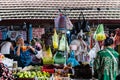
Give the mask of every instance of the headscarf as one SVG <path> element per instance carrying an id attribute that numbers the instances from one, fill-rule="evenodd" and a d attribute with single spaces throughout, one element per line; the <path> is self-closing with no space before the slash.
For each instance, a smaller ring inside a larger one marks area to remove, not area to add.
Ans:
<path id="1" fill-rule="evenodd" d="M 16 43 L 20 37 L 21 38 L 23 39 L 23 36 L 22 35 L 18 35 L 15 40 Z"/>

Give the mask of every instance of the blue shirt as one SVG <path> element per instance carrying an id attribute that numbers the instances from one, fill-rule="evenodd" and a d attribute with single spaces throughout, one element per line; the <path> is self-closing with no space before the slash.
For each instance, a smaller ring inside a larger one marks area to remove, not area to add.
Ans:
<path id="1" fill-rule="evenodd" d="M 33 53 L 32 50 L 29 49 L 25 51 L 22 51 L 20 48 L 20 53 L 19 57 L 16 53 L 18 47 L 16 47 L 14 51 L 15 57 L 16 57 L 18 62 L 18 66 L 23 67 L 27 66 L 31 64 L 32 64 L 32 58 L 31 54 Z"/>

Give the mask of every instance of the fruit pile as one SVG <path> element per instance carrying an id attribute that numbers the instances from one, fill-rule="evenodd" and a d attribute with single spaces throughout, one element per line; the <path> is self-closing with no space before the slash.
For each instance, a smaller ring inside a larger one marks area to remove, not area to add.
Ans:
<path id="1" fill-rule="evenodd" d="M 99 41 L 103 41 L 105 38 L 106 40 L 106 38 L 105 34 L 104 34 L 98 33 L 100 34 L 96 34 L 96 40 Z"/>
<path id="2" fill-rule="evenodd" d="M 14 80 L 14 78 L 12 74 L 12 70 L 11 72 L 3 63 L 0 63 L 0 80 Z"/>
<path id="3" fill-rule="evenodd" d="M 51 75 L 47 72 L 35 71 L 24 71 L 20 72 L 17 72 L 16 75 L 17 78 L 35 78 L 36 77 L 44 79 L 48 79 L 50 76 Z"/>

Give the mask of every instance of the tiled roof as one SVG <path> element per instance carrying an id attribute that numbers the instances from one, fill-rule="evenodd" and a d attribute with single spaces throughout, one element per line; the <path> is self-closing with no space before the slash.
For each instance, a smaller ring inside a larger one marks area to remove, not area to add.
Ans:
<path id="1" fill-rule="evenodd" d="M 72 9 L 74 10 L 69 10 L 63 11 L 72 19 L 77 19 L 80 12 L 83 11 L 84 14 L 87 19 L 120 19 L 120 0 L 0 0 L 0 17 L 5 20 L 8 19 L 53 19 L 55 17 L 59 14 L 58 9 Z M 99 11 L 96 9 L 98 8 L 102 9 Z"/>

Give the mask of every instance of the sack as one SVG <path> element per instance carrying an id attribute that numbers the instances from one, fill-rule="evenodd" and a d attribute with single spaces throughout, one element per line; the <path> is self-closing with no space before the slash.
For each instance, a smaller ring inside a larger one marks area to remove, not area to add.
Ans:
<path id="1" fill-rule="evenodd" d="M 57 51 L 54 56 L 53 59 L 54 59 L 54 63 L 57 64 L 64 64 L 66 60 L 66 58 L 64 56 L 64 52 L 62 51 Z"/>
<path id="2" fill-rule="evenodd" d="M 59 39 L 55 28 L 54 30 L 54 35 L 52 36 L 53 48 L 57 49 L 58 47 L 58 45 Z"/>

